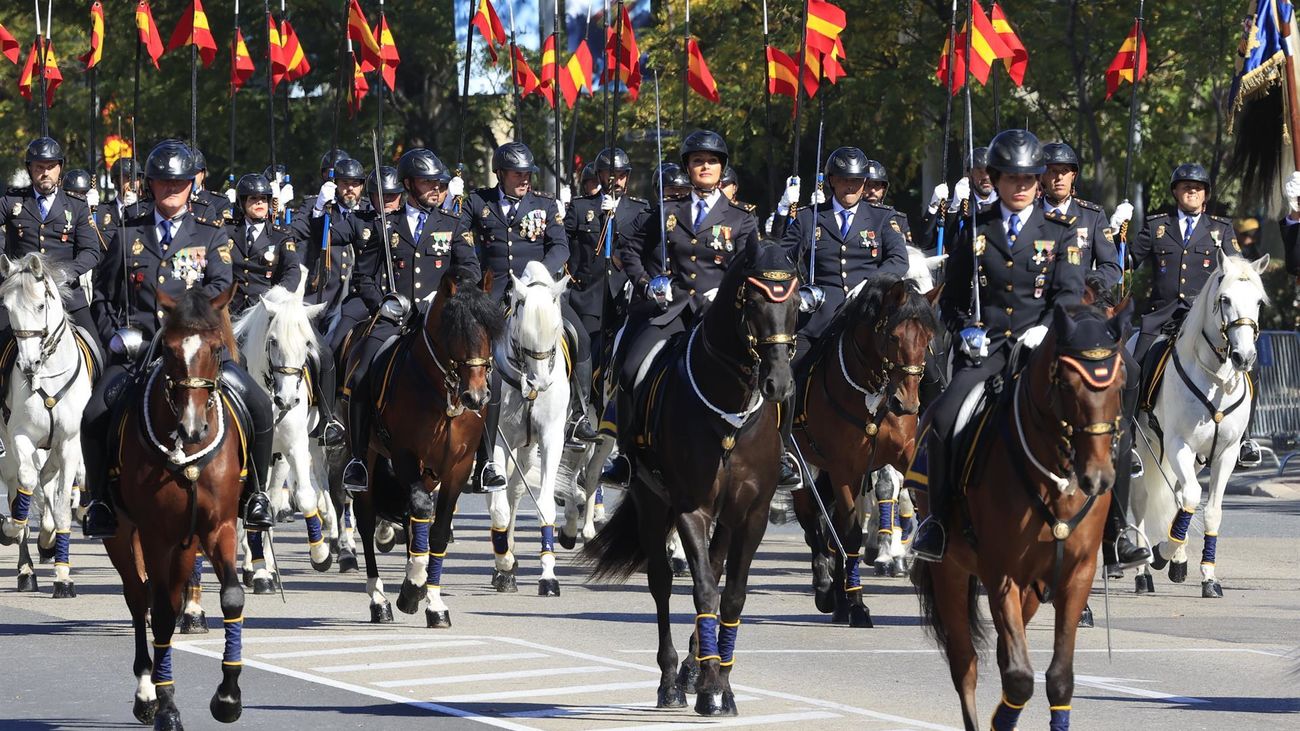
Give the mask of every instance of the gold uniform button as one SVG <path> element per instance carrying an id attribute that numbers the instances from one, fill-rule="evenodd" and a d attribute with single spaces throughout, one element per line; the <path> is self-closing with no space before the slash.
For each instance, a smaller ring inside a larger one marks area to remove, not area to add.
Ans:
<path id="1" fill-rule="evenodd" d="M 1180 278 L 1180 284 L 1184 284 L 1186 283 L 1186 279 L 1184 278 Z"/>
<path id="2" fill-rule="evenodd" d="M 1010 269 L 1014 267 L 1014 262 L 1010 260 L 1009 259 L 1006 263 L 1006 268 Z"/>
<path id="3" fill-rule="evenodd" d="M 695 255 L 691 255 L 689 260 L 693 262 L 697 260 L 697 258 Z"/>
<path id="4" fill-rule="evenodd" d="M 162 284 L 163 283 L 165 282 L 165 277 L 159 275 L 158 279 L 158 283 Z"/>
<path id="5" fill-rule="evenodd" d="M 419 267 L 415 267 L 414 272 L 417 274 L 421 273 L 421 268 Z"/>
<path id="6" fill-rule="evenodd" d="M 693 238 L 691 240 L 691 244 L 694 245 L 698 244 L 697 243 L 697 239 Z"/>
<path id="7" fill-rule="evenodd" d="M 158 318 L 160 318 L 164 317 L 164 313 L 162 310 L 158 310 L 156 314 Z"/>
<path id="8" fill-rule="evenodd" d="M 841 265 L 845 265 L 847 264 L 847 260 L 843 258 L 842 257 L 840 261 Z"/>
<path id="9" fill-rule="evenodd" d="M 689 291 L 689 295 L 693 296 L 696 294 L 696 290 L 694 289 L 690 289 Z"/>
<path id="10" fill-rule="evenodd" d="M 1005 288 L 1007 292 L 1011 292 L 1015 289 L 1014 288 L 1012 284 L 1006 284 Z"/>
<path id="11" fill-rule="evenodd" d="M 416 282 L 415 284 L 415 288 L 417 288 L 417 289 L 421 287 L 421 283 L 420 282 Z"/>
<path id="12" fill-rule="evenodd" d="M 841 248 L 841 252 L 845 252 L 847 251 L 847 247 L 846 245 L 842 245 Z"/>
<path id="13" fill-rule="evenodd" d="M 1007 315 L 1009 315 L 1013 314 L 1015 308 L 1011 307 L 1006 307 L 1005 310 Z"/>
<path id="14" fill-rule="evenodd" d="M 1004 337 L 1009 338 L 1011 338 L 1013 335 L 1012 331 L 1008 329 L 1004 333 Z"/>
<path id="15" fill-rule="evenodd" d="M 689 274 L 689 276 L 691 279 L 695 279 L 697 276 L 697 274 L 693 272 Z"/>
<path id="16" fill-rule="evenodd" d="M 1182 264 L 1181 265 L 1181 269 L 1185 270 L 1187 269 L 1187 265 L 1184 263 Z"/>

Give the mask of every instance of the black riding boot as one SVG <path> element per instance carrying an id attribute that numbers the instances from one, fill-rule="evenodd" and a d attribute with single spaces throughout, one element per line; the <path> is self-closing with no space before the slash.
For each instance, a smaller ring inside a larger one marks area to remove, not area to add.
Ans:
<path id="1" fill-rule="evenodd" d="M 950 492 L 946 473 L 948 468 L 946 450 L 941 444 L 941 440 L 932 437 L 927 440 L 927 480 L 928 515 L 918 528 L 910 547 L 916 558 L 933 562 L 942 561 L 946 547 L 945 523 Z"/>
<path id="2" fill-rule="evenodd" d="M 316 378 L 314 382 L 315 395 L 321 419 L 312 436 L 317 437 L 323 446 L 335 446 L 344 442 L 344 428 L 335 413 L 336 376 L 335 359 L 322 339 L 318 337 L 318 353 L 316 357 Z"/>
<path id="3" fill-rule="evenodd" d="M 373 407 L 370 389 L 370 381 L 364 372 L 359 372 L 352 385 L 348 405 L 348 424 L 347 433 L 350 447 L 351 459 L 344 469 L 342 480 L 345 491 L 353 494 L 366 492 L 368 488 L 368 471 L 366 465 L 370 436 L 371 415 Z"/>
<path id="4" fill-rule="evenodd" d="M 246 528 L 254 530 L 269 530 L 274 526 L 267 493 L 272 453 L 273 421 L 271 401 L 265 391 L 258 387 L 244 369 L 231 361 L 223 363 L 220 380 L 244 406 L 252 420 L 249 450 L 253 473 L 245 481 L 244 491 L 248 501 L 242 515 Z"/>
<path id="5" fill-rule="evenodd" d="M 596 442 L 600 435 L 592 425 L 587 415 L 591 411 L 592 365 L 590 357 L 574 363 L 570 381 L 570 425 L 567 437 L 570 444 L 575 444 L 581 449 L 583 443 Z"/>
<path id="6" fill-rule="evenodd" d="M 795 406 L 795 400 L 793 396 L 782 402 L 780 410 L 780 423 L 779 427 L 783 446 L 783 451 L 780 462 L 780 471 L 778 481 L 778 489 L 790 491 L 799 489 L 802 485 L 802 475 L 794 456 L 792 430 Z"/>
<path id="7" fill-rule="evenodd" d="M 493 452 L 498 430 L 500 403 L 500 387 L 499 378 L 494 372 L 491 392 L 492 396 L 485 410 L 483 435 L 476 456 L 476 466 L 470 492 L 483 494 L 500 491 L 506 487 L 507 482 L 500 468 L 493 460 Z"/>
<path id="8" fill-rule="evenodd" d="M 113 379 L 111 370 L 96 384 L 91 398 L 84 413 L 80 432 L 85 476 L 83 485 L 90 497 L 83 523 L 83 534 L 88 539 L 106 539 L 116 535 L 118 525 L 111 498 L 108 458 L 109 407 L 105 402 L 105 392 Z"/>

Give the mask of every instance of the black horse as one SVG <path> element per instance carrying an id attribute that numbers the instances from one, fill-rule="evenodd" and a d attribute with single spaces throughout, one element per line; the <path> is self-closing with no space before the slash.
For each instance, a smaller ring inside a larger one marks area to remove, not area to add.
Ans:
<path id="1" fill-rule="evenodd" d="M 694 328 L 666 346 L 630 402 L 635 410 L 635 435 L 624 435 L 626 443 L 634 443 L 634 481 L 610 521 L 584 550 L 584 559 L 594 565 L 592 577 L 623 580 L 644 565 L 656 605 L 659 634 L 658 660 L 662 673 L 658 693 L 658 707 L 685 707 L 688 678 L 697 677 L 695 711 L 703 715 L 735 715 L 736 707 L 729 680 L 751 562 L 765 532 L 770 501 L 776 489 L 782 450 L 777 406 L 793 393 L 791 365 L 798 306 L 796 269 L 779 246 L 764 243 L 731 264 L 707 313 Z M 695 632 L 690 645 L 697 651 L 677 672 L 678 655 L 671 640 L 669 606 L 673 574 L 663 544 L 674 526 L 682 540 L 694 580 Z M 725 591 L 718 591 L 724 561 L 727 573 Z"/>

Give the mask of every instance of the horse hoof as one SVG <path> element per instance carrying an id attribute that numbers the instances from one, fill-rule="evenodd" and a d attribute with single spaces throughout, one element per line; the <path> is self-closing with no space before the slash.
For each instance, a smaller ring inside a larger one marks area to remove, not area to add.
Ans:
<path id="1" fill-rule="evenodd" d="M 702 692 L 697 695 L 695 705 L 695 711 L 698 715 L 711 717 L 715 716 L 734 715 L 734 699 L 732 703 L 732 713 L 727 712 L 723 691 L 714 691 L 712 692 Z"/>
<path id="2" fill-rule="evenodd" d="M 1139 574 L 1135 576 L 1135 593 L 1140 595 L 1145 594 L 1151 594 L 1155 593 L 1153 579 L 1150 574 Z"/>
<path id="3" fill-rule="evenodd" d="M 660 687 L 658 691 L 657 704 L 657 708 L 682 708 L 686 707 L 687 701 L 685 692 L 681 686 L 675 684 L 668 688 Z"/>
<path id="4" fill-rule="evenodd" d="M 849 607 L 844 599 L 833 597 L 834 605 L 831 621 L 834 624 L 846 624 L 849 620 Z"/>
<path id="5" fill-rule="evenodd" d="M 38 592 L 38 587 L 37 579 L 35 574 L 20 574 L 17 578 L 17 591 L 22 592 Z"/>
<path id="6" fill-rule="evenodd" d="M 898 557 L 893 559 L 892 563 L 890 565 L 890 578 L 898 578 L 906 576 L 908 572 L 907 566 L 904 557 Z"/>
<path id="7" fill-rule="evenodd" d="M 1159 549 L 1159 544 L 1153 546 L 1150 564 L 1153 569 L 1157 571 L 1164 569 L 1168 563 L 1168 559 L 1161 555 Z"/>
<path id="8" fill-rule="evenodd" d="M 560 596 L 560 587 L 558 579 L 540 579 L 538 585 L 538 596 L 555 597 Z"/>
<path id="9" fill-rule="evenodd" d="M 133 709 L 133 713 L 136 719 L 142 724 L 151 724 L 155 717 L 158 706 L 157 700 L 145 700 L 138 697 L 134 699 Z"/>
<path id="10" fill-rule="evenodd" d="M 835 608 L 835 601 L 832 576 L 833 568 L 832 563 L 829 557 L 819 555 L 813 558 L 812 566 L 814 595 L 816 608 L 822 613 L 831 613 Z"/>
<path id="11" fill-rule="evenodd" d="M 408 580 L 404 580 L 397 601 L 397 607 L 402 613 L 409 614 L 414 614 L 419 608 L 420 603 L 427 596 L 427 589 L 423 586 L 417 586 Z"/>
<path id="12" fill-rule="evenodd" d="M 242 702 L 238 693 L 232 697 L 222 697 L 219 689 L 210 700 L 210 711 L 213 718 L 219 722 L 228 724 L 237 721 L 242 714 Z"/>
<path id="13" fill-rule="evenodd" d="M 681 578 L 690 576 L 689 565 L 685 559 L 675 557 L 671 559 L 671 567 L 674 578 L 675 577 Z"/>
<path id="14" fill-rule="evenodd" d="M 294 519 L 294 511 L 291 509 L 282 509 L 275 514 L 275 523 L 291 523 Z"/>
<path id="15" fill-rule="evenodd" d="M 449 612 L 449 610 L 435 611 L 426 609 L 425 613 L 426 619 L 426 625 L 429 628 L 444 629 L 452 627 Z"/>
<path id="16" fill-rule="evenodd" d="M 183 634 L 205 634 L 209 631 L 206 621 L 206 614 L 201 612 L 196 615 L 183 613 L 180 618 L 180 632 Z"/>
<path id="17" fill-rule="evenodd" d="M 338 559 L 338 569 L 340 574 L 354 573 L 359 570 L 358 560 L 354 552 L 350 550 L 344 549 L 340 551 Z"/>
<path id="18" fill-rule="evenodd" d="M 275 583 L 273 579 L 254 578 L 252 587 L 254 595 L 266 595 L 275 593 Z"/>
<path id="19" fill-rule="evenodd" d="M 577 541 L 576 535 L 570 536 L 562 531 L 558 537 L 558 541 L 561 546 L 567 550 L 571 550 L 575 548 Z"/>
<path id="20" fill-rule="evenodd" d="M 159 711 L 155 716 L 154 721 L 154 731 L 183 731 L 183 726 L 180 719 L 179 711 L 174 708 Z"/>
<path id="21" fill-rule="evenodd" d="M 57 599 L 68 598 L 73 598 L 77 597 L 74 582 L 70 581 L 63 582 L 55 581 L 53 585 L 53 598 Z"/>
<path id="22" fill-rule="evenodd" d="M 517 579 L 513 569 L 511 571 L 505 572 L 494 569 L 491 585 L 495 589 L 500 593 L 517 593 Z"/>
<path id="23" fill-rule="evenodd" d="M 390 552 L 396 543 L 395 534 L 394 530 L 393 538 L 387 541 L 381 540 L 376 535 L 376 541 L 375 546 L 380 552 L 386 554 Z"/>
<path id="24" fill-rule="evenodd" d="M 245 568 L 242 573 L 242 582 L 245 588 L 253 589 L 255 572 Z"/>
<path id="25" fill-rule="evenodd" d="M 865 606 L 853 605 L 849 609 L 849 614 L 848 618 L 849 626 L 855 628 L 874 628 L 870 615 L 869 609 Z"/>
<path id="26" fill-rule="evenodd" d="M 676 680 L 676 687 L 683 692 L 692 693 L 696 693 L 696 687 L 699 676 L 700 669 L 698 663 L 692 663 L 690 660 L 682 661 Z"/>
<path id="27" fill-rule="evenodd" d="M 1095 624 L 1094 615 L 1089 605 L 1085 605 L 1081 613 L 1077 626 L 1080 628 L 1094 628 Z"/>
<path id="28" fill-rule="evenodd" d="M 1172 583 L 1176 583 L 1180 584 L 1185 582 L 1188 574 L 1188 562 L 1171 562 L 1169 566 L 1168 575 L 1169 579 Z"/>
<path id="29" fill-rule="evenodd" d="M 874 564 L 875 576 L 880 577 L 887 577 L 889 574 L 889 563 L 886 561 L 879 561 Z"/>
<path id="30" fill-rule="evenodd" d="M 38 548 L 39 564 L 43 565 L 52 564 L 55 558 L 55 552 L 53 547 L 47 549 L 46 547 L 40 546 L 38 541 Z"/>
<path id="31" fill-rule="evenodd" d="M 394 617 L 392 611 L 392 604 L 386 601 L 381 604 L 370 604 L 371 623 L 390 623 L 394 622 Z"/>
<path id="32" fill-rule="evenodd" d="M 1202 581 L 1202 598 L 1223 598 L 1223 592 L 1220 583 L 1216 580 Z"/>
<path id="33" fill-rule="evenodd" d="M 723 715 L 734 716 L 738 716 L 738 710 L 736 705 L 734 693 L 729 690 L 723 691 L 723 697 L 722 701 L 723 705 Z"/>
<path id="34" fill-rule="evenodd" d="M 332 554 L 326 553 L 324 559 L 319 563 L 314 560 L 311 560 L 311 564 L 314 569 L 319 572 L 328 572 L 333 564 L 333 558 Z"/>

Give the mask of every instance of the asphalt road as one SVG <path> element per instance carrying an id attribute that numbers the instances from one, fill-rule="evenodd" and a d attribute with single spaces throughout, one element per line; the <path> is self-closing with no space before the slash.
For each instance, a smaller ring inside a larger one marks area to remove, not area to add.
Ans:
<path id="1" fill-rule="evenodd" d="M 875 629 L 832 626 L 813 606 L 801 536 L 792 526 L 772 527 L 756 561 L 733 674 L 740 717 L 709 722 L 686 710 L 656 711 L 653 606 L 641 576 L 624 586 L 586 585 L 569 552 L 560 551 L 562 597 L 535 597 L 537 532 L 531 515 L 520 530 L 520 593 L 501 596 L 487 586 L 492 565 L 482 501 L 471 496 L 463 502 L 443 582 L 454 628 L 426 630 L 422 615 L 400 615 L 393 625 L 369 625 L 364 582 L 357 574 L 315 573 L 307 562 L 302 521 L 278 530 L 286 597 L 247 595 L 243 685 L 245 710 L 238 727 L 279 731 L 366 728 L 403 729 L 497 727 L 511 729 L 671 729 L 707 725 L 883 731 L 953 728 L 961 721 L 945 663 L 918 625 L 916 600 L 906 579 L 865 579 Z M 1300 729 L 1300 554 L 1300 501 L 1234 496 L 1228 499 L 1217 564 L 1225 598 L 1201 600 L 1195 566 L 1188 584 L 1173 585 L 1160 575 L 1155 596 L 1134 596 L 1131 577 L 1110 585 L 1112 656 L 1108 657 L 1099 580 L 1093 601 L 1099 626 L 1080 633 L 1073 721 L 1076 729 Z M 133 728 L 132 639 L 116 576 L 99 547 L 76 538 L 72 549 L 77 599 L 52 600 L 50 566 L 40 567 L 40 593 L 18 594 L 13 579 L 16 548 L 0 548 L 0 730 Z M 175 636 L 179 710 L 190 729 L 215 728 L 206 704 L 219 679 L 220 629 L 215 618 L 209 635 Z M 1052 610 L 1046 607 L 1030 626 L 1035 665 L 1045 669 L 1050 655 Z M 674 608 L 675 634 L 683 656 L 693 614 L 685 583 L 678 580 Z M 992 651 L 982 665 L 981 710 L 989 714 L 1000 694 Z M 1046 728 L 1048 706 L 1040 684 L 1020 728 Z M 401 580 L 401 554 L 381 555 L 380 568 L 394 600 Z M 213 618 L 220 614 L 212 581 L 204 604 Z"/>

